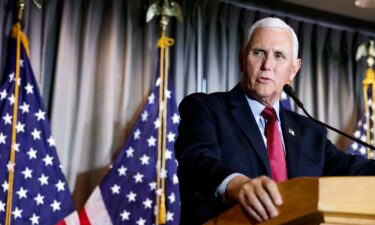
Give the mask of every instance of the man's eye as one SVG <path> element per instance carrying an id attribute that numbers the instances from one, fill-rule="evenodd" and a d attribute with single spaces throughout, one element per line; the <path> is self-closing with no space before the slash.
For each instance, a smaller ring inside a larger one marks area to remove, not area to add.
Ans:
<path id="1" fill-rule="evenodd" d="M 252 53 L 255 57 L 256 56 L 263 57 L 264 56 L 264 52 L 260 50 L 253 50 Z"/>
<path id="2" fill-rule="evenodd" d="M 276 59 L 285 59 L 286 58 L 283 54 L 279 53 L 276 53 L 275 56 Z"/>

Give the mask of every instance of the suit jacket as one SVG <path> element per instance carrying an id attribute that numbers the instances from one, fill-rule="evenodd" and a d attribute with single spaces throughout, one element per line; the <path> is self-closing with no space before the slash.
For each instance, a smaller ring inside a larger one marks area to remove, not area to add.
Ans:
<path id="1" fill-rule="evenodd" d="M 179 128 L 179 135 L 175 144 L 176 155 L 179 162 L 178 173 L 180 183 L 181 205 L 181 224 L 188 225 L 200 224 L 218 215 L 234 204 L 224 203 L 214 194 L 218 186 L 230 173 L 239 172 L 252 178 L 264 175 L 270 176 L 270 166 L 268 161 L 267 150 L 258 127 L 240 84 L 230 91 L 210 94 L 197 93 L 184 98 L 179 107 L 181 122 Z M 336 148 L 327 138 L 326 129 L 307 118 L 296 113 L 280 108 L 280 117 L 285 147 L 288 178 L 308 176 L 375 175 L 375 165 L 374 161 L 346 154 Z"/>

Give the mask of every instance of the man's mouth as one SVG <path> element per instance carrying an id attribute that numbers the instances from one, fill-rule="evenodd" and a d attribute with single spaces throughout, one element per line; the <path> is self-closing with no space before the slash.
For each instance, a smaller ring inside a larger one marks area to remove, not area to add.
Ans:
<path id="1" fill-rule="evenodd" d="M 264 76 L 261 76 L 257 78 L 257 81 L 260 83 L 267 83 L 273 80 L 269 78 Z"/>

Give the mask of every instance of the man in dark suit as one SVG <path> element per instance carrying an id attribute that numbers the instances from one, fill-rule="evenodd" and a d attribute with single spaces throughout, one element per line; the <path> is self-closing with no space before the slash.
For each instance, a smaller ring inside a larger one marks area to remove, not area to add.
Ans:
<path id="1" fill-rule="evenodd" d="M 241 82 L 230 91 L 210 94 L 193 94 L 185 98 L 179 106 L 181 121 L 179 128 L 179 135 L 175 146 L 177 158 L 179 162 L 178 173 L 180 181 L 181 205 L 181 224 L 191 225 L 200 224 L 218 215 L 236 203 L 240 203 L 244 210 L 260 222 L 278 216 L 277 206 L 283 203 L 276 184 L 295 177 L 310 176 L 375 175 L 375 162 L 356 156 L 352 156 L 339 151 L 327 138 L 327 130 L 305 117 L 282 108 L 279 101 L 284 84 L 293 80 L 301 65 L 301 60 L 297 58 L 298 48 L 298 40 L 292 28 L 277 18 L 266 18 L 255 23 L 250 30 L 246 43 L 240 54 L 240 67 L 242 74 Z"/>

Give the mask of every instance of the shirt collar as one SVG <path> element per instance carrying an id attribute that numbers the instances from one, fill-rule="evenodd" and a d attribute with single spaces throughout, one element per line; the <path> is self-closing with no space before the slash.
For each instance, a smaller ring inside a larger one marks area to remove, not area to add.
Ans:
<path id="1" fill-rule="evenodd" d="M 246 95 L 245 95 L 252 112 L 254 117 L 257 118 L 259 115 L 260 117 L 261 112 L 264 110 L 265 106 L 259 102 L 255 100 L 250 98 Z M 280 109 L 280 104 L 278 100 L 273 106 L 274 109 L 276 113 L 277 119 L 280 121 L 279 113 Z"/>

